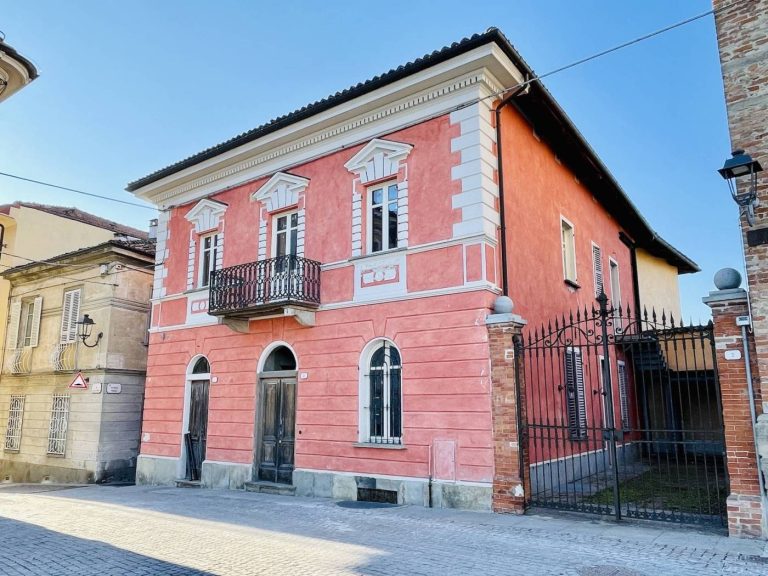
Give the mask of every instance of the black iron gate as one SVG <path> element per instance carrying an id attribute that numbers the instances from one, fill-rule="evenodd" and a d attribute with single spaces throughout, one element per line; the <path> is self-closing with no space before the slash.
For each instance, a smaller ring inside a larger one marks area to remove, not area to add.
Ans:
<path id="1" fill-rule="evenodd" d="M 728 493 L 721 405 L 712 325 L 680 325 L 671 316 L 644 313 L 635 318 L 629 309 L 612 307 L 603 293 L 592 309 L 583 309 L 526 332 L 520 344 L 522 362 L 517 363 L 525 382 L 527 415 L 523 433 L 526 437 L 530 465 L 531 505 L 605 515 L 686 523 L 725 524 L 725 500 Z"/>

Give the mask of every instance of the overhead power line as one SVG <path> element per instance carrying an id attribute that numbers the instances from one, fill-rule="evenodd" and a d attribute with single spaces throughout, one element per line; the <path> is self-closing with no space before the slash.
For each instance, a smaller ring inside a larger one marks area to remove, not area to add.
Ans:
<path id="1" fill-rule="evenodd" d="M 114 198 L 58 185 L 12 174 L 4 172 L 0 172 L 0 175 L 6 177 L 28 182 L 40 185 L 67 191 L 95 198 L 111 201 L 125 205 L 157 211 L 155 207 Z"/>
<path id="2" fill-rule="evenodd" d="M 510 91 L 525 87 L 544 78 L 548 77 L 573 68 L 601 57 L 649 39 L 714 14 L 726 11 L 735 6 L 751 0 L 737 0 L 718 9 L 712 9 L 694 16 L 688 18 L 612 47 L 560 67 L 540 75 L 536 75 L 514 86 L 499 91 L 479 99 L 478 101 L 497 97 Z"/>
<path id="3" fill-rule="evenodd" d="M 617 51 L 639 43 L 706 17 L 726 11 L 735 6 L 751 0 L 737 0 L 718 9 L 709 10 L 656 30 L 633 39 L 562 66 L 540 75 L 536 75 L 514 86 L 503 89 L 499 91 L 460 106 L 462 108 L 487 99 L 496 98 L 511 91 L 520 89 L 548 77 L 576 67 Z M 0 171 L 0 176 L 2 176 L 75 193 L 135 207 L 156 211 L 166 211 L 150 206 L 88 192 L 20 176 Z"/>

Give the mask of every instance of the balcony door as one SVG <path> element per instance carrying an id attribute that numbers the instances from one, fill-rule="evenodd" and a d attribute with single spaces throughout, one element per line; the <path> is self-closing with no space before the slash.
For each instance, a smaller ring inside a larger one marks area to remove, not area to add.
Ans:
<path id="1" fill-rule="evenodd" d="M 272 249 L 274 262 L 270 275 L 270 294 L 272 299 L 286 299 L 298 293 L 300 289 L 300 275 L 298 271 L 297 247 L 298 243 L 298 212 L 278 214 L 273 217 L 274 240 Z"/>

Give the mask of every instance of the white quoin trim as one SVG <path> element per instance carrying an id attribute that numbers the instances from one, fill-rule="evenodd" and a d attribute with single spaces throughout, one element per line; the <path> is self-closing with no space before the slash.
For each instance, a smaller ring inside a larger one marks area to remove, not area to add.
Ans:
<path id="1" fill-rule="evenodd" d="M 185 216 L 188 221 L 194 224 L 196 233 L 200 234 L 218 228 L 220 219 L 224 214 L 229 205 L 208 199 L 203 199 L 191 210 Z"/>
<path id="2" fill-rule="evenodd" d="M 396 175 L 400 166 L 400 161 L 406 159 L 413 147 L 408 144 L 375 138 L 366 145 L 345 164 L 346 169 L 358 175 L 363 184 L 391 176 Z"/>
<path id="3" fill-rule="evenodd" d="M 262 187 L 252 194 L 251 199 L 262 202 L 265 206 L 268 212 L 279 210 L 298 204 L 300 195 L 303 194 L 309 183 L 309 179 L 283 172 L 278 172 L 271 177 Z"/>

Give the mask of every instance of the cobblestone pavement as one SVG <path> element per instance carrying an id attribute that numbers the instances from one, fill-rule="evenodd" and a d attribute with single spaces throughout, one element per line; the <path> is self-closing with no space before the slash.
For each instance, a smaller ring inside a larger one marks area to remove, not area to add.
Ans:
<path id="1" fill-rule="evenodd" d="M 765 543 L 728 539 L 717 535 L 667 527 L 616 525 L 608 522 L 537 515 L 521 517 L 408 507 L 369 509 L 345 508 L 330 500 L 296 498 L 238 492 L 157 487 L 86 487 L 65 489 L 37 486 L 0 486 L 0 574 L 17 576 L 46 575 L 255 575 L 447 575 L 555 574 L 587 576 L 694 575 L 768 575 L 768 558 L 762 557 Z"/>

